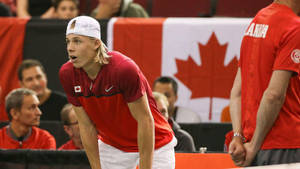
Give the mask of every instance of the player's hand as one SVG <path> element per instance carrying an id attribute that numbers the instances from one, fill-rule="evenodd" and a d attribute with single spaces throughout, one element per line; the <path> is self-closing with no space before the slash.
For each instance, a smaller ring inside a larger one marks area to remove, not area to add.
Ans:
<path id="1" fill-rule="evenodd" d="M 244 145 L 242 139 L 243 138 L 237 137 L 233 137 L 233 139 L 230 144 L 229 146 L 229 150 L 228 153 L 230 154 L 233 161 L 236 166 L 243 166 L 245 159 L 246 155 L 246 151 L 244 147 Z"/>
<path id="2" fill-rule="evenodd" d="M 244 162 L 242 166 L 246 167 L 247 166 L 251 165 L 251 164 L 255 157 L 257 153 L 257 152 L 254 148 L 254 147 L 250 141 L 249 143 L 245 143 L 244 145 L 246 152 L 246 157 Z"/>

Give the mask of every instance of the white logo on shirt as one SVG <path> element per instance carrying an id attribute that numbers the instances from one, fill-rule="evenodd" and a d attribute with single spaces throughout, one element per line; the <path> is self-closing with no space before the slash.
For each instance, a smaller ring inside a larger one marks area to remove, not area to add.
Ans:
<path id="1" fill-rule="evenodd" d="M 300 63 L 300 50 L 298 49 L 296 49 L 292 51 L 291 55 L 291 59 L 292 59 L 294 63 Z"/>
<path id="2" fill-rule="evenodd" d="M 109 88 L 104 90 L 107 92 L 108 92 L 114 87 L 112 86 Z"/>
<path id="3" fill-rule="evenodd" d="M 269 27 L 269 25 L 262 24 L 258 24 L 252 23 L 249 27 L 246 33 L 245 32 L 245 36 L 249 36 L 259 38 L 265 38 Z"/>
<path id="4" fill-rule="evenodd" d="M 81 91 L 81 86 L 74 86 L 74 89 L 75 93 L 80 93 Z"/>

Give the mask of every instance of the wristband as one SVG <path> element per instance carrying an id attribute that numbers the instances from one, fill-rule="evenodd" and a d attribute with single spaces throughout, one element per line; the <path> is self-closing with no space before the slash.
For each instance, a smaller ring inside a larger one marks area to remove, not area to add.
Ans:
<path id="1" fill-rule="evenodd" d="M 236 132 L 234 132 L 233 137 L 240 137 L 244 143 L 245 140 L 245 137 L 240 133 Z"/>

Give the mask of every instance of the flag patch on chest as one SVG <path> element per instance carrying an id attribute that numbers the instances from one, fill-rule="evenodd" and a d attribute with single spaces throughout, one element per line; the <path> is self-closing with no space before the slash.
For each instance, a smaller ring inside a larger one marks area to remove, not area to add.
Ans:
<path id="1" fill-rule="evenodd" d="M 74 89 L 75 93 L 80 93 L 81 91 L 81 86 L 74 86 Z"/>

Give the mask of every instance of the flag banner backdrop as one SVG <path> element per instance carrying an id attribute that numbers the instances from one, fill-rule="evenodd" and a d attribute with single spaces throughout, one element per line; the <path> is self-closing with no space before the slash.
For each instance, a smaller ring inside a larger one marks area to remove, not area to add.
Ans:
<path id="1" fill-rule="evenodd" d="M 7 114 L 5 111 L 5 96 L 13 89 L 19 87 L 19 83 L 17 75 L 17 70 L 19 65 L 22 61 L 23 57 L 23 47 L 25 32 L 25 26 L 29 19 L 7 18 L 1 18 L 0 21 L 1 28 L 0 29 L 0 45 L 1 43 L 0 52 L 0 70 L 1 74 L 0 79 L 0 120 L 8 120 Z"/>
<path id="2" fill-rule="evenodd" d="M 245 31 L 251 20 L 250 18 L 153 18 L 149 19 L 125 18 L 114 18 L 109 21 L 107 33 L 108 47 L 112 50 L 117 50 L 130 57 L 138 64 L 151 85 L 156 78 L 160 76 L 172 76 L 178 83 L 178 96 L 177 105 L 188 108 L 199 114 L 203 122 L 220 122 L 220 118 L 222 109 L 229 104 L 229 100 L 230 92 L 237 69 L 241 42 Z"/>

